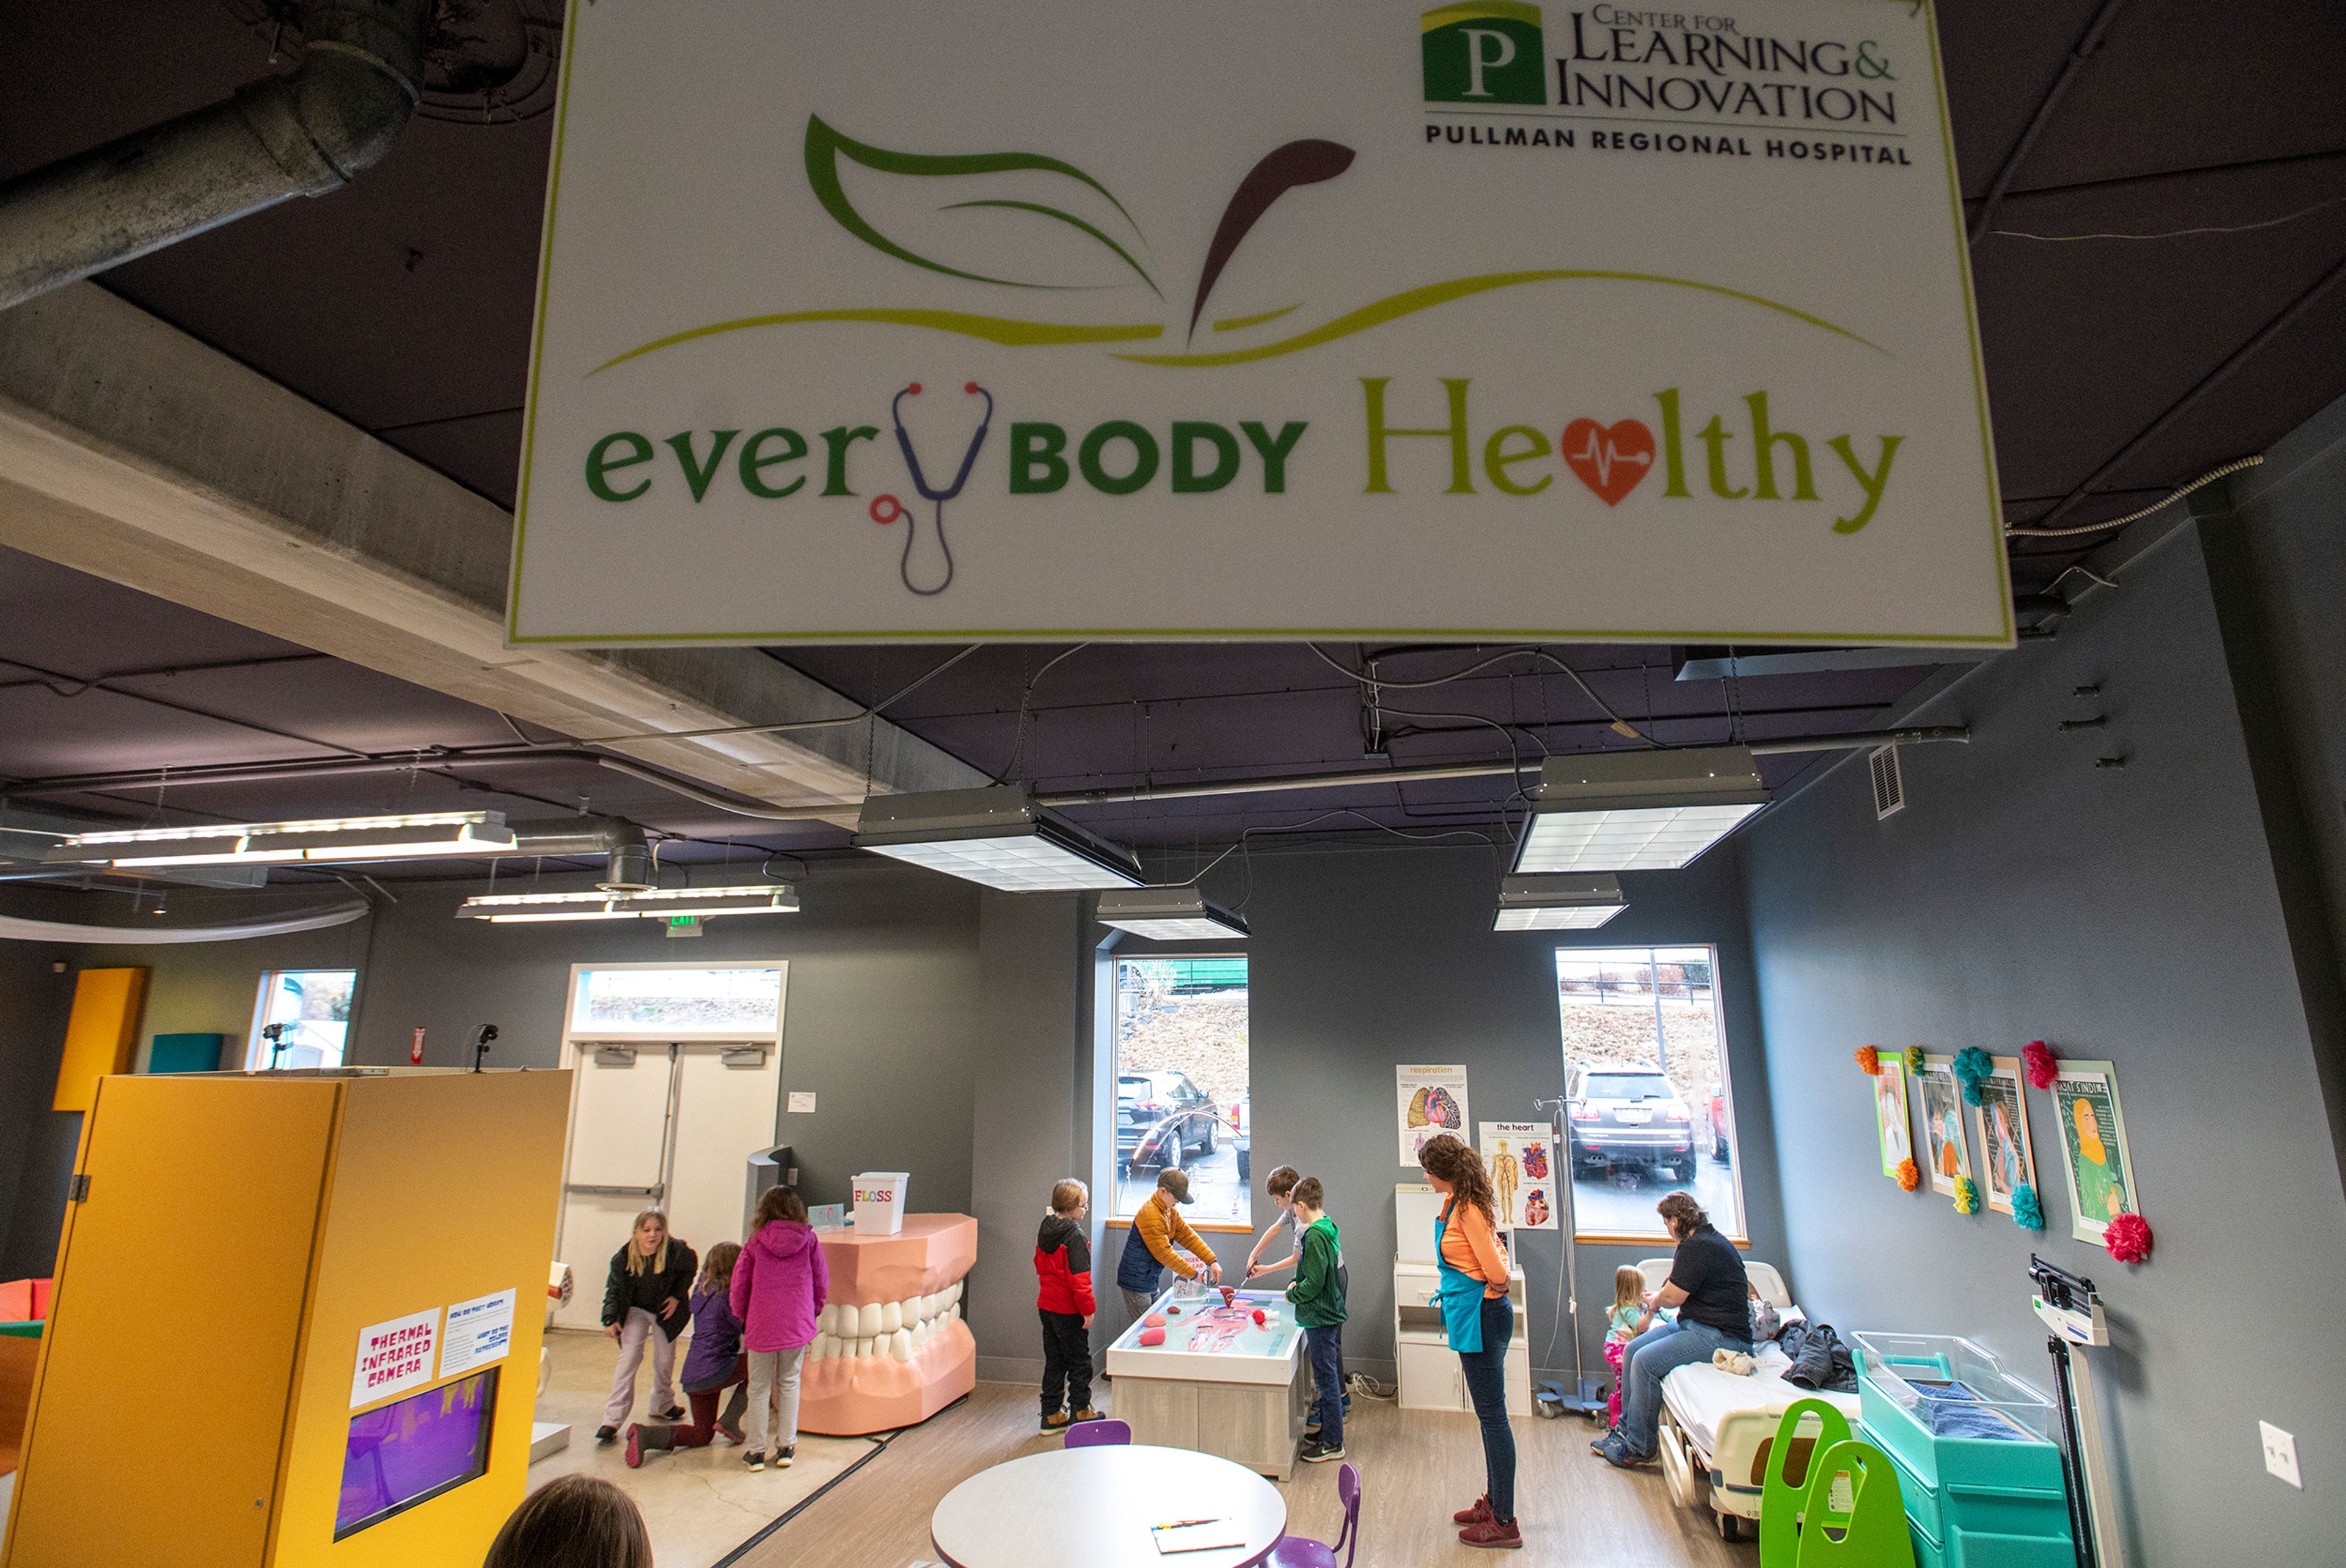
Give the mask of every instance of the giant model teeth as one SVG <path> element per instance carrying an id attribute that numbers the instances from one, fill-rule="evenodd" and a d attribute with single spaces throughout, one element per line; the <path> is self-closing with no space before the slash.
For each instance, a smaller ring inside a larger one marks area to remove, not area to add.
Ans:
<path id="1" fill-rule="evenodd" d="M 962 1215 L 906 1215 L 899 1234 L 824 1233 L 821 1238 L 831 1279 L 831 1298 L 818 1314 L 801 1390 L 801 1430 L 828 1435 L 854 1435 L 904 1429 L 933 1415 L 974 1388 L 976 1347 L 963 1317 L 964 1279 L 975 1259 L 976 1223 Z"/>

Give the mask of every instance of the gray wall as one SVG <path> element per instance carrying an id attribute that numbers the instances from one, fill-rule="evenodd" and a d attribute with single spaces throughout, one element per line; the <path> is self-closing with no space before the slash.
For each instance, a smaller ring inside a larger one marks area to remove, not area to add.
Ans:
<path id="1" fill-rule="evenodd" d="M 2187 525 L 2085 601 L 2056 638 L 1995 659 L 1915 717 L 1919 723 L 1970 723 L 1974 744 L 1906 748 L 1904 811 L 1877 823 L 1862 760 L 1852 759 L 1762 816 L 1747 833 L 1750 918 L 1791 1265 L 1801 1304 L 1837 1326 L 1965 1334 L 1996 1350 L 2025 1380 L 2049 1383 L 2045 1332 L 2028 1310 L 2030 1251 L 2096 1279 L 2114 1318 L 2106 1410 L 2137 1564 L 2335 1561 L 2346 1430 L 2346 1369 L 2336 1353 L 2337 1303 L 2346 1297 L 2346 1218 L 2298 969 L 2198 525 Z M 1907 1196 L 1879 1173 L 1868 1084 L 1850 1059 L 1856 1046 L 2018 1049 L 2041 1037 L 2063 1055 L 2114 1061 L 2142 1201 L 2158 1242 L 2151 1262 L 2129 1268 L 2070 1235 L 2058 1133 L 2049 1095 L 2027 1092 L 2048 1231 L 2035 1237 L 1991 1211 L 1965 1217 L 1927 1188 Z M 2261 1472 L 2259 1417 L 2295 1432 L 2307 1490 L 2295 1492 Z M 2059 734 L 2060 719 L 2109 712 L 2108 730 Z M 2123 754 L 2124 769 L 2096 769 L 2096 756 Z"/>
<path id="2" fill-rule="evenodd" d="M 72 972 L 52 973 L 52 964 L 70 958 L 69 949 L 32 942 L 0 942 L 0 1281 L 50 1273 L 62 1213 L 64 1178 L 69 1174 L 80 1119 L 77 1114 L 51 1111 L 74 982 Z"/>

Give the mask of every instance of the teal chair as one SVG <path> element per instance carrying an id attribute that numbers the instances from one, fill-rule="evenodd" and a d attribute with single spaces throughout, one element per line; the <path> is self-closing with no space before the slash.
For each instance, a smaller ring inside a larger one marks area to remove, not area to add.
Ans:
<path id="1" fill-rule="evenodd" d="M 1837 1406 L 1822 1399 L 1806 1398 L 1793 1401 L 1785 1410 L 1769 1451 L 1763 1480 L 1759 1545 L 1761 1568 L 1797 1568 L 1800 1542 L 1800 1520 L 1810 1482 L 1815 1478 L 1817 1459 L 1827 1451 L 1850 1441 L 1852 1434 L 1847 1417 Z M 1817 1424 L 1816 1434 L 1803 1451 L 1795 1441 L 1801 1422 L 1812 1419 Z M 1806 1460 L 1798 1475 L 1793 1474 L 1796 1460 Z"/>

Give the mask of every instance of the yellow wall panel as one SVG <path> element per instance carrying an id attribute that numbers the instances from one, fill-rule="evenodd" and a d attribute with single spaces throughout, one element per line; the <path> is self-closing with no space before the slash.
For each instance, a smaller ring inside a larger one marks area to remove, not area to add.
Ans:
<path id="1" fill-rule="evenodd" d="M 87 1112 L 91 1106 L 99 1076 L 128 1072 L 138 1042 L 148 974 L 145 967 L 84 969 L 78 973 L 53 1105 L 55 1111 Z"/>

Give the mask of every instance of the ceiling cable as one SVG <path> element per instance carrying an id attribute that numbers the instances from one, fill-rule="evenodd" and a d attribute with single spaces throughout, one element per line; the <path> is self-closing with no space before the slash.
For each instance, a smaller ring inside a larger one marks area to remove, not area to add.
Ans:
<path id="1" fill-rule="evenodd" d="M 1358 683 L 1383 689 L 1418 689 L 1460 680 L 1510 658 L 1528 657 L 1542 661 L 1566 677 L 1600 710 L 1617 733 L 1658 748 L 1664 745 L 1637 728 L 1607 704 L 1570 664 L 1539 647 L 1528 647 L 1507 650 L 1450 675 L 1425 681 L 1400 682 L 1378 677 L 1372 678 L 1346 667 L 1315 644 L 1307 642 L 1303 645 L 1325 664 Z"/>
<path id="2" fill-rule="evenodd" d="M 2261 453 L 2241 457 L 2221 465 L 2184 484 L 2157 503 L 2119 517 L 2076 526 L 2056 529 L 2008 525 L 2004 530 L 2005 537 L 2065 537 L 2115 529 L 2148 516 L 2218 479 L 2260 464 L 2266 460 Z"/>

